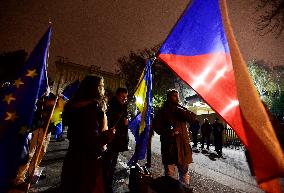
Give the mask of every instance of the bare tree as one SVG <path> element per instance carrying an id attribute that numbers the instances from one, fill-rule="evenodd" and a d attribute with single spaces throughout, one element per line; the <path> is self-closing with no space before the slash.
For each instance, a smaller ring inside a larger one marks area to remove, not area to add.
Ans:
<path id="1" fill-rule="evenodd" d="M 273 33 L 278 37 L 280 36 L 284 29 L 284 0 L 259 0 L 259 3 L 257 7 L 257 11 L 263 11 L 263 13 L 256 22 L 257 24 L 257 31 L 261 34 L 259 35 L 264 35 L 272 32 Z"/>

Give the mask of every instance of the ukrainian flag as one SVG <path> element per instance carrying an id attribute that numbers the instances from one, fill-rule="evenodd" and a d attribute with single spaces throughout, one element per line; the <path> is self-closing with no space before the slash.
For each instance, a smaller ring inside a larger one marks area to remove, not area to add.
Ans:
<path id="1" fill-rule="evenodd" d="M 145 158 L 149 136 L 152 101 L 151 90 L 152 92 L 152 79 L 151 68 L 152 60 L 148 60 L 145 68 L 141 76 L 136 90 L 134 94 L 134 95 L 136 99 L 136 105 L 140 113 L 137 115 L 135 119 L 130 122 L 129 127 L 135 138 L 136 144 L 135 152 L 128 164 L 130 164 L 129 165 L 138 160 L 141 160 Z"/>

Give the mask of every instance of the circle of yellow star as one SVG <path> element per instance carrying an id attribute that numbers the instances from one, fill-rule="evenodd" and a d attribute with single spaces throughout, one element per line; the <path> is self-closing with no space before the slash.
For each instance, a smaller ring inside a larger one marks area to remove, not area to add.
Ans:
<path id="1" fill-rule="evenodd" d="M 20 85 L 24 84 L 21 80 L 20 78 L 14 81 L 14 85 L 18 88 L 20 87 Z"/>
<path id="2" fill-rule="evenodd" d="M 27 70 L 27 74 L 25 76 L 33 78 L 35 76 L 39 74 L 36 73 L 36 69 L 32 70 Z"/>
<path id="3" fill-rule="evenodd" d="M 16 112 L 13 112 L 9 113 L 11 112 L 6 112 L 7 117 L 4 119 L 7 121 L 12 121 L 12 122 L 19 116 L 16 116 Z"/>
<path id="4" fill-rule="evenodd" d="M 14 98 L 12 93 L 8 95 L 5 95 L 3 100 L 5 103 L 6 101 L 8 105 L 13 101 L 17 100 L 16 99 L 15 96 Z"/>

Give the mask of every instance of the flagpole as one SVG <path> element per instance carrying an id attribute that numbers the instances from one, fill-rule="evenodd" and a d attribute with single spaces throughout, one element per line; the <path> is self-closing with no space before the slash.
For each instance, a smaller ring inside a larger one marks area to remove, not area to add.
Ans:
<path id="1" fill-rule="evenodd" d="M 41 150 L 42 150 L 44 141 L 47 135 L 50 122 L 54 112 L 58 99 L 59 86 L 60 86 L 62 76 L 63 72 L 63 68 L 61 68 L 61 69 L 57 86 L 56 93 L 56 97 L 55 102 L 52 108 L 52 110 L 49 116 L 46 127 L 44 128 L 44 132 L 41 143 L 39 147 L 35 149 L 35 159 L 33 164 L 32 167 L 32 171 L 30 171 L 30 168 L 31 166 L 29 166 L 28 173 L 28 183 L 27 190 L 26 192 L 28 193 L 28 191 L 31 185 L 32 179 L 33 176 L 36 168 L 38 164 L 37 162 L 38 162 Z M 38 130 L 40 129 L 39 127 Z M 51 22 L 50 23 L 51 25 Z M 46 70 L 47 72 L 47 69 Z M 39 137 L 39 134 L 38 135 Z"/>
<path id="2" fill-rule="evenodd" d="M 143 79 L 140 79 L 136 87 L 135 86 L 134 92 L 130 95 L 134 95 L 137 90 L 139 87 Z M 154 57 L 150 65 L 149 66 L 150 69 L 156 60 L 157 58 L 155 53 L 154 56 Z M 145 68 L 145 72 L 147 69 L 147 65 Z M 142 74 L 144 71 L 144 69 L 141 74 L 142 76 Z"/>
<path id="3" fill-rule="evenodd" d="M 37 162 L 38 162 L 41 150 L 42 150 L 44 141 L 47 135 L 50 122 L 54 112 L 54 110 L 56 106 L 59 96 L 59 85 L 60 87 L 63 71 L 62 67 L 60 73 L 60 74 L 57 86 L 56 93 L 56 97 L 55 102 L 52 108 L 52 110 L 49 116 L 49 118 L 46 127 L 45 126 L 43 137 L 40 145 L 39 148 L 36 148 L 34 157 L 36 155 L 34 163 L 32 167 L 32 171 L 30 172 L 28 169 L 28 184 L 27 193 L 31 185 L 32 178 L 34 174 L 35 170 L 37 166 Z M 31 167 L 30 165 L 29 168 Z M 40 129 L 39 127 L 38 129 Z"/>
<path id="4" fill-rule="evenodd" d="M 133 98 L 134 95 L 137 90 L 142 82 L 143 78 L 141 78 L 138 83 L 135 89 L 134 88 L 134 92 L 131 94 L 131 98 Z M 151 63 L 148 68 L 152 68 L 151 67 L 154 63 L 157 58 L 156 57 L 154 53 L 154 57 Z M 115 127 L 121 119 L 123 116 L 122 114 L 115 123 L 113 127 Z M 147 65 L 142 72 L 140 76 L 141 77 L 145 69 L 146 72 L 147 68 Z M 127 105 L 123 110 L 123 112 L 127 109 Z"/>
<path id="5" fill-rule="evenodd" d="M 37 161 L 38 163 L 40 153 L 43 147 L 44 140 L 47 134 L 50 122 L 56 105 L 58 98 L 58 96 L 56 96 L 55 102 L 53 106 L 52 110 L 49 116 L 49 120 L 48 118 L 47 124 L 44 130 L 43 139 L 41 142 L 40 147 L 39 145 L 38 151 L 37 150 L 37 149 L 34 151 L 38 152 L 36 155 L 33 156 L 36 156 L 35 159 L 34 163 L 32 167 L 32 171 L 30 173 L 28 169 L 28 187 L 26 193 L 28 193 L 28 191 L 31 185 L 33 175 L 37 166 Z M 31 167 L 30 165 L 29 168 Z M 38 129 L 40 129 L 39 127 Z"/>

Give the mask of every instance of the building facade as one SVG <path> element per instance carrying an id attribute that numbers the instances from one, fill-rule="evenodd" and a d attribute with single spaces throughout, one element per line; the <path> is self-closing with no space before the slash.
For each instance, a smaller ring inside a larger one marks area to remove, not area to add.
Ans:
<path id="1" fill-rule="evenodd" d="M 62 57 L 58 57 L 60 58 L 55 62 L 56 67 L 56 71 L 55 80 L 52 89 L 53 93 L 61 93 L 64 88 L 71 83 L 77 80 L 82 80 L 86 75 L 90 74 L 94 74 L 103 77 L 106 91 L 114 93 L 113 92 L 119 87 L 125 87 L 125 79 L 121 76 L 120 75 L 105 71 L 101 70 L 102 69 L 98 66 L 93 65 L 91 66 L 87 66 L 79 64 L 78 64 L 68 61 L 68 59 Z"/>

